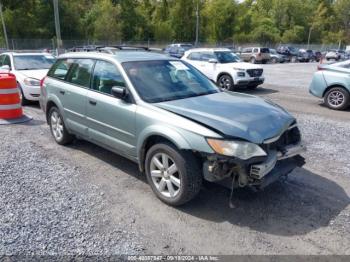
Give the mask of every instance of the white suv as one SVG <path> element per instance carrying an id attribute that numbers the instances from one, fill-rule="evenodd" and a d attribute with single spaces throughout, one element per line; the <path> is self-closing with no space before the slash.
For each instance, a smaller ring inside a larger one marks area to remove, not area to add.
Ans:
<path id="1" fill-rule="evenodd" d="M 263 69 L 261 66 L 243 62 L 241 62 L 238 56 L 233 53 L 230 49 L 222 48 L 199 48 L 189 50 L 185 53 L 182 59 L 192 65 L 204 74 L 210 79 L 217 83 L 221 88 L 229 90 L 234 90 L 235 87 L 246 87 L 253 90 L 264 82 Z"/>
<path id="2" fill-rule="evenodd" d="M 0 55 L 0 70 L 8 70 L 16 76 L 17 83 L 19 88 L 21 92 L 21 96 L 22 104 L 26 104 L 29 100 L 32 101 L 38 101 L 40 94 L 40 82 L 46 75 L 51 65 L 55 62 L 55 58 L 51 54 L 47 53 L 22 53 L 8 52 Z"/>

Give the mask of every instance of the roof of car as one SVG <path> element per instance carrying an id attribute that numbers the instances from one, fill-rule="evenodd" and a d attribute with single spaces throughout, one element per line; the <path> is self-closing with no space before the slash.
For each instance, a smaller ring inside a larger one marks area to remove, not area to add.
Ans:
<path id="1" fill-rule="evenodd" d="M 24 55 L 22 56 L 33 55 L 43 55 L 52 56 L 52 54 L 44 52 L 34 53 L 36 52 L 5 52 L 1 54 L 4 54 L 16 56 L 20 56 Z"/>
<path id="2" fill-rule="evenodd" d="M 231 52 L 233 51 L 227 48 L 194 48 L 187 51 L 188 52 L 198 52 L 213 51 L 227 51 Z"/>
<path id="3" fill-rule="evenodd" d="M 116 60 L 121 63 L 123 62 L 140 61 L 163 60 L 177 60 L 176 58 L 170 57 L 166 55 L 153 52 L 141 51 L 121 51 L 123 52 L 118 52 L 114 54 L 110 54 L 98 52 L 79 52 L 67 53 L 60 56 L 58 57 L 61 58 L 90 58 L 97 59 L 105 57 L 106 58 L 112 58 Z"/>

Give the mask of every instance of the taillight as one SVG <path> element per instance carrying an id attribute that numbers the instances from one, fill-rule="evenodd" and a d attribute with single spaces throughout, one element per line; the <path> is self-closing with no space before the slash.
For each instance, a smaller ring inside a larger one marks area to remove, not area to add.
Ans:
<path id="1" fill-rule="evenodd" d="M 318 71 L 326 69 L 322 66 L 320 65 L 319 65 L 318 64 L 317 69 Z"/>
<path id="2" fill-rule="evenodd" d="M 261 56 L 261 53 L 256 54 L 259 56 Z"/>
<path id="3" fill-rule="evenodd" d="M 41 79 L 40 82 L 40 86 L 42 89 L 44 82 L 44 81 L 46 77 L 45 77 Z"/>

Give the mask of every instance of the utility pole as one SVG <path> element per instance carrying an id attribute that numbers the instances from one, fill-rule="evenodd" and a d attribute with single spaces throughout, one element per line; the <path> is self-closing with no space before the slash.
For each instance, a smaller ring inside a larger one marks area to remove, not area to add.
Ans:
<path id="1" fill-rule="evenodd" d="M 7 35 L 6 26 L 4 20 L 2 9 L 2 5 L 0 1 L 0 12 L 2 23 L 4 36 L 6 45 L 6 48 L 8 51 L 9 47 L 8 39 Z"/>
<path id="2" fill-rule="evenodd" d="M 307 49 L 309 49 L 311 34 L 312 30 L 312 26 L 311 25 L 309 29 L 308 40 Z"/>
<path id="3" fill-rule="evenodd" d="M 59 13 L 58 4 L 58 0 L 53 0 L 54 14 L 55 24 L 56 36 L 57 44 L 57 48 L 58 50 L 61 46 L 61 33 L 60 28 Z"/>
<path id="4" fill-rule="evenodd" d="M 198 46 L 199 36 L 199 0 L 197 0 L 196 13 L 196 37 L 195 44 L 196 48 Z"/>

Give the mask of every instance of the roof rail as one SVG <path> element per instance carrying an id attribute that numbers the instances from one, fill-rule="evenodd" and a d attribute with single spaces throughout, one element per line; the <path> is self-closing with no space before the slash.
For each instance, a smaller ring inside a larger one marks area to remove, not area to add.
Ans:
<path id="1" fill-rule="evenodd" d="M 161 52 L 164 50 L 160 48 L 159 48 L 143 46 L 124 45 L 123 45 L 110 45 L 106 46 L 97 46 L 96 49 L 97 51 L 104 48 L 115 48 L 121 50 L 130 50 L 128 51 L 137 50 L 142 50 L 152 52 Z"/>

